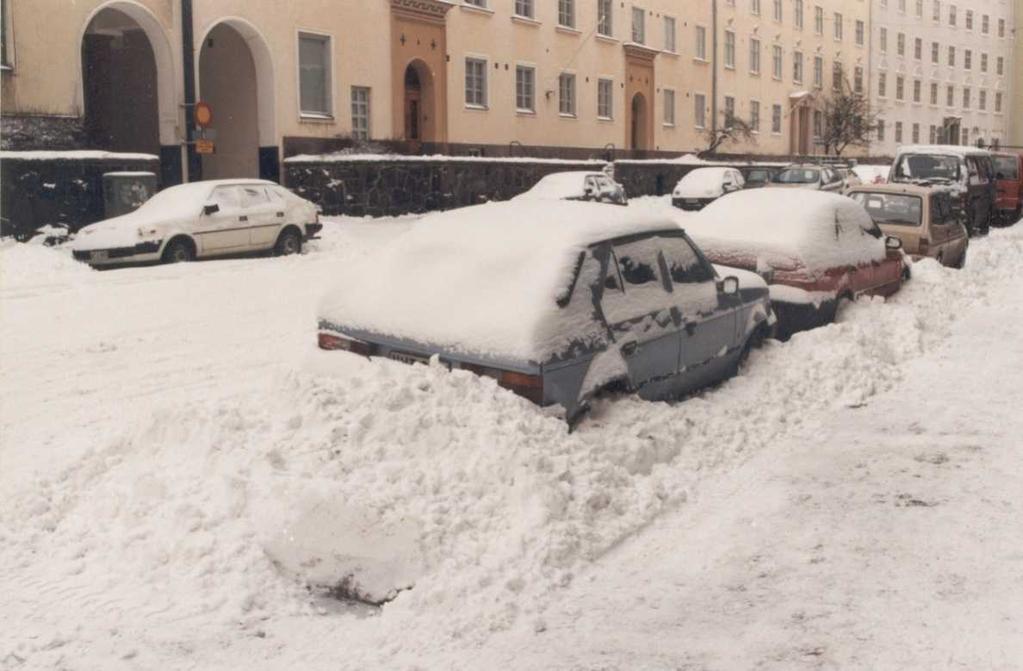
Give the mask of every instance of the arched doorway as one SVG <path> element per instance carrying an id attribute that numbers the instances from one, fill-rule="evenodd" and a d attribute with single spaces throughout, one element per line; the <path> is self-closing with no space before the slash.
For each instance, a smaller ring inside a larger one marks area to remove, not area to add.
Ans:
<path id="1" fill-rule="evenodd" d="M 272 61 L 267 43 L 252 25 L 240 19 L 227 19 L 211 27 L 203 37 L 198 66 L 199 98 L 212 107 L 215 153 L 202 156 L 202 179 L 216 179 L 240 177 L 260 177 L 275 180 L 279 178 L 279 161 L 275 133 L 273 98 L 274 93 Z"/>
<path id="2" fill-rule="evenodd" d="M 631 108 L 631 126 L 630 133 L 631 149 L 638 150 L 646 150 L 650 144 L 646 134 L 648 124 L 647 119 L 648 112 L 645 98 L 641 93 L 637 93 L 632 97 Z"/>
<path id="3" fill-rule="evenodd" d="M 405 69 L 403 83 L 404 139 L 415 142 L 437 142 L 437 129 L 436 94 L 434 88 L 433 76 L 429 68 L 423 61 L 416 59 L 409 63 Z"/>

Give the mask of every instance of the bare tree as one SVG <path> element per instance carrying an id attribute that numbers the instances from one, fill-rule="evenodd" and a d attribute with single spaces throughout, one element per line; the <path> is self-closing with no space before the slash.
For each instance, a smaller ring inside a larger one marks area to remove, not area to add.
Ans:
<path id="1" fill-rule="evenodd" d="M 824 124 L 820 141 L 826 155 L 832 151 L 839 157 L 850 146 L 868 147 L 879 127 L 880 114 L 872 110 L 868 99 L 862 91 L 855 91 L 847 78 L 843 78 L 840 88 L 833 91 L 831 95 L 823 100 L 822 111 Z"/>
<path id="2" fill-rule="evenodd" d="M 734 143 L 742 141 L 756 144 L 756 135 L 751 125 L 744 120 L 726 112 L 722 112 L 723 123 L 718 128 L 708 129 L 703 133 L 709 146 L 697 155 L 702 158 L 715 154 L 720 147 L 730 142 Z"/>

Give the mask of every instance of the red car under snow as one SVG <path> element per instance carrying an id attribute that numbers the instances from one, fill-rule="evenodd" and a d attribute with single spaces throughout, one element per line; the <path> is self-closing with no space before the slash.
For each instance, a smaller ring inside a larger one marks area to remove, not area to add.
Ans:
<path id="1" fill-rule="evenodd" d="M 993 160 L 996 176 L 996 208 L 999 216 L 1004 224 L 1013 224 L 1019 221 L 1023 215 L 1023 156 L 1015 153 L 993 153 Z"/>

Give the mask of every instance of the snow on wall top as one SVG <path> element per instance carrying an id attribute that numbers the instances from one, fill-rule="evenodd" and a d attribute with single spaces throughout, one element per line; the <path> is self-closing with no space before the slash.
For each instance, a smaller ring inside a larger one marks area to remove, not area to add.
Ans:
<path id="1" fill-rule="evenodd" d="M 874 227 L 870 216 L 858 203 L 841 195 L 805 189 L 761 189 L 734 193 L 717 200 L 696 215 L 685 219 L 685 229 L 714 262 L 729 265 L 782 268 L 801 265 L 813 272 L 839 265 L 882 260 L 886 255 L 885 243 L 865 232 Z"/>
<path id="2" fill-rule="evenodd" d="M 925 154 L 942 155 L 965 156 L 990 155 L 990 151 L 971 146 L 957 145 L 905 145 L 898 148 L 897 153 L 897 157 L 904 154 Z"/>
<path id="3" fill-rule="evenodd" d="M 339 269 L 336 288 L 322 301 L 319 317 L 338 326 L 424 343 L 466 354 L 509 359 L 524 364 L 542 362 L 566 347 L 587 325 L 592 305 L 577 313 L 571 308 L 582 303 L 578 286 L 569 308 L 558 308 L 557 300 L 569 287 L 580 251 L 598 241 L 647 230 L 673 229 L 676 225 L 666 217 L 625 207 L 568 201 L 525 201 L 487 204 L 427 215 L 391 244 L 374 255 Z"/>
<path id="4" fill-rule="evenodd" d="M 160 160 L 156 155 L 141 153 L 122 153 L 93 150 L 77 150 L 61 151 L 40 150 L 36 151 L 0 151 L 0 160 Z"/>
<path id="5" fill-rule="evenodd" d="M 347 154 L 342 152 L 323 154 L 303 154 L 285 158 L 284 163 L 312 162 L 316 163 L 329 162 L 381 162 L 385 161 L 408 162 L 480 162 L 503 163 L 511 162 L 530 163 L 561 164 L 569 165 L 590 164 L 597 166 L 605 165 L 605 161 L 593 159 L 585 159 L 575 160 L 528 157 L 486 157 L 439 155 L 361 154 Z"/>

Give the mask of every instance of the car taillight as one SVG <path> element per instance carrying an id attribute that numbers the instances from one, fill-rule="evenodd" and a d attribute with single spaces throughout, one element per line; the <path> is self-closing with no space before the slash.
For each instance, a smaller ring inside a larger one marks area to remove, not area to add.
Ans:
<path id="1" fill-rule="evenodd" d="M 374 350 L 373 345 L 360 341 L 342 337 L 330 333 L 318 332 L 318 347 L 325 350 L 339 350 L 346 351 L 368 357 L 372 355 Z"/>
<path id="2" fill-rule="evenodd" d="M 508 371 L 501 371 L 498 378 L 499 385 L 514 392 L 539 405 L 543 403 L 543 380 L 541 376 L 520 373 Z"/>

